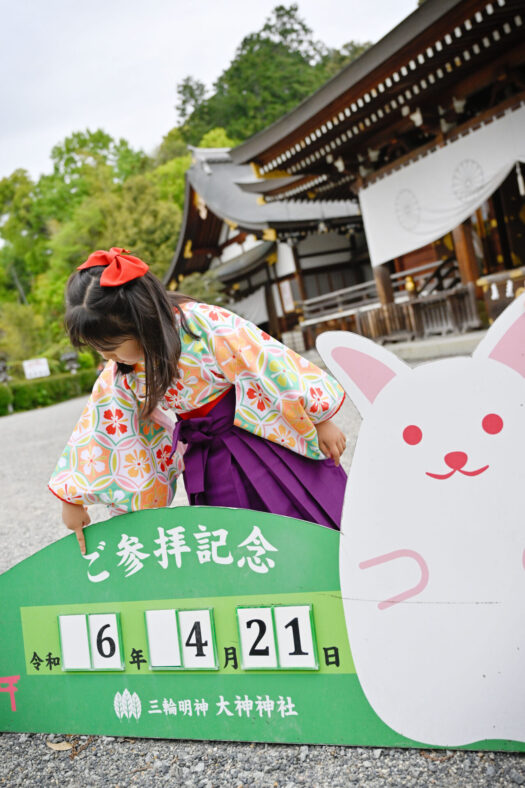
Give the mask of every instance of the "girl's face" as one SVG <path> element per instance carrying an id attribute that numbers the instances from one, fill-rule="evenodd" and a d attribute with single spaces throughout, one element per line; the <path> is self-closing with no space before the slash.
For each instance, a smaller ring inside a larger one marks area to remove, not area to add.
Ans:
<path id="1" fill-rule="evenodd" d="M 138 341 L 134 339 L 126 339 L 115 345 L 111 351 L 107 350 L 99 350 L 104 359 L 132 366 L 144 360 L 144 352 Z"/>

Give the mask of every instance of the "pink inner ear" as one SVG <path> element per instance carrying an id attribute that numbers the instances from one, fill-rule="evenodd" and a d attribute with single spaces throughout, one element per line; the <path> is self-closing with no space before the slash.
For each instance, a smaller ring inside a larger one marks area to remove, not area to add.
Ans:
<path id="1" fill-rule="evenodd" d="M 488 357 L 498 361 L 510 367 L 525 377 L 525 313 L 515 321 L 502 338 L 495 346 Z"/>
<path id="2" fill-rule="evenodd" d="M 369 401 L 373 403 L 378 394 L 391 379 L 395 377 L 395 372 L 385 364 L 373 357 L 365 353 L 344 347 L 337 347 L 332 350 L 332 357 L 336 361 Z"/>

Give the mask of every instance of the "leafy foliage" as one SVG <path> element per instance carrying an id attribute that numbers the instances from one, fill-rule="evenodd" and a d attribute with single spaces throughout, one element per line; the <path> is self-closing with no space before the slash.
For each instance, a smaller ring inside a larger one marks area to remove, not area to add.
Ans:
<path id="1" fill-rule="evenodd" d="M 372 44 L 368 42 L 359 43 L 354 41 L 350 41 L 342 46 L 341 50 L 333 49 L 328 50 L 324 55 L 321 62 L 320 67 L 324 75 L 324 80 L 327 80 L 334 76 L 345 67 L 363 54 Z"/>
<path id="2" fill-rule="evenodd" d="M 10 382 L 7 387 L 10 391 L 13 410 L 20 411 L 51 405 L 90 392 L 97 376 L 95 368 L 81 370 L 75 375 L 67 373 L 31 380 L 23 380 Z"/>
<path id="3" fill-rule="evenodd" d="M 216 277 L 213 271 L 209 270 L 204 273 L 195 272 L 184 277 L 180 284 L 179 290 L 186 295 L 190 296 L 198 301 L 205 303 L 218 305 L 225 304 L 227 300 L 223 285 Z"/>
<path id="4" fill-rule="evenodd" d="M 117 200 L 106 215 L 105 231 L 100 238 L 101 248 L 109 248 L 113 246 L 123 246 L 130 249 L 135 254 L 146 261 L 157 276 L 161 277 L 168 267 L 172 258 L 181 224 L 182 214 L 181 210 L 173 201 L 161 199 L 157 185 L 145 175 L 136 175 L 125 182 Z"/>
<path id="5" fill-rule="evenodd" d="M 14 302 L 0 303 L 0 353 L 9 357 L 10 360 L 21 360 L 33 358 L 38 355 L 47 334 L 46 324 L 42 315 L 38 314 L 31 305 L 27 305 Z"/>
<path id="6" fill-rule="evenodd" d="M 174 127 L 163 137 L 162 142 L 155 154 L 154 160 L 157 167 L 179 157 L 184 157 L 187 153 L 187 144 L 183 138 L 179 127 Z"/>
<path id="7" fill-rule="evenodd" d="M 184 205 L 185 187 L 184 174 L 191 164 L 191 155 L 187 151 L 185 155 L 172 159 L 157 167 L 146 175 L 156 187 L 160 199 L 174 202 L 182 212 Z"/>
<path id="8" fill-rule="evenodd" d="M 183 121 L 194 113 L 197 108 L 203 104 L 206 94 L 206 89 L 205 84 L 190 76 L 186 76 L 177 87 L 178 103 L 176 108 L 180 118 Z"/>
<path id="9" fill-rule="evenodd" d="M 0 416 L 6 415 L 9 411 L 9 408 L 13 400 L 13 396 L 11 391 L 9 387 L 4 384 L 0 384 Z"/>
<path id="10" fill-rule="evenodd" d="M 339 50 L 329 48 L 314 39 L 311 31 L 298 14 L 298 5 L 278 5 L 259 31 L 247 35 L 240 43 L 233 59 L 209 91 L 198 79 L 188 76 L 177 86 L 179 124 L 167 133 L 152 157 L 132 148 L 125 139 L 115 140 L 102 129 L 76 131 L 52 148 L 53 171 L 34 182 L 25 170 L 19 169 L 0 181 L 0 352 L 4 352 L 12 366 L 24 359 L 44 355 L 58 368 L 60 355 L 69 344 L 63 329 L 63 293 L 69 275 L 95 249 L 124 246 L 146 260 L 161 278 L 169 266 L 176 244 L 182 218 L 185 190 L 184 174 L 192 162 L 187 143 L 204 147 L 231 147 L 279 118 L 369 46 L 351 41 Z M 187 276 L 180 288 L 197 299 L 212 303 L 224 303 L 223 285 L 210 273 Z"/>
<path id="11" fill-rule="evenodd" d="M 177 108 L 182 125 L 181 132 L 186 140 L 196 145 L 208 128 L 223 127 L 230 138 L 241 141 L 261 130 L 290 110 L 319 87 L 330 77 L 367 48 L 369 43 L 348 42 L 339 50 L 329 48 L 312 38 L 312 31 L 299 16 L 297 3 L 289 6 L 277 5 L 261 30 L 244 37 L 232 62 L 214 84 L 211 95 L 207 95 L 204 85 L 191 77 L 186 77 L 178 86 L 179 101 Z"/>
<path id="12" fill-rule="evenodd" d="M 219 127 L 217 128 L 213 128 L 204 135 L 199 143 L 198 147 L 203 148 L 231 148 L 238 144 L 238 141 L 230 138 L 224 128 Z"/>

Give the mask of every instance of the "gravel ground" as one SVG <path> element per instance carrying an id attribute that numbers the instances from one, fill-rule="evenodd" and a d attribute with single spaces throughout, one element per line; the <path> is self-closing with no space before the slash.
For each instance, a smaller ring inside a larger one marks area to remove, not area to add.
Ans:
<path id="1" fill-rule="evenodd" d="M 525 754 L 456 752 L 313 746 L 174 741 L 83 736 L 60 734 L 0 734 L 0 786 L 69 786 L 123 788 L 130 786 L 179 785 L 209 788 L 220 786 L 263 786 L 284 788 L 297 785 L 338 787 L 352 784 L 366 786 L 502 786 L 525 785 Z M 19 561 L 65 534 L 59 515 L 59 504 L 46 489 L 46 484 L 58 456 L 82 409 L 83 400 L 74 400 L 48 408 L 0 418 L 0 472 L 5 505 L 0 513 L 0 571 L 4 571 Z M 335 419 L 350 438 L 344 464 L 348 470 L 359 424 L 359 415 L 347 401 Z M 101 520 L 106 516 L 102 507 L 92 507 L 92 520 Z M 185 493 L 182 488 L 177 494 L 176 503 L 186 503 Z"/>

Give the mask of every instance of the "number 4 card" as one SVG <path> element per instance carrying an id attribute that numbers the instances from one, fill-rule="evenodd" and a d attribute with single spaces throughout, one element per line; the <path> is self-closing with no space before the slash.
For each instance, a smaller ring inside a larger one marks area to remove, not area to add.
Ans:
<path id="1" fill-rule="evenodd" d="M 209 608 L 201 610 L 182 610 L 178 612 L 184 668 L 189 669 L 218 669 L 218 664 L 215 641 L 212 612 Z"/>
<path id="2" fill-rule="evenodd" d="M 214 670 L 218 669 L 218 663 L 212 609 L 190 610 L 160 609 L 146 611 L 145 618 L 150 664 L 150 669 L 178 669 L 188 670 L 201 669 Z"/>

